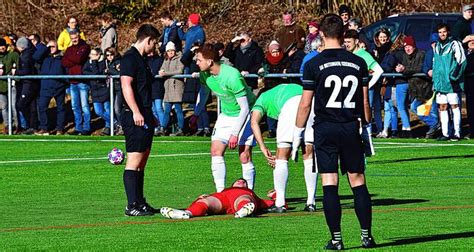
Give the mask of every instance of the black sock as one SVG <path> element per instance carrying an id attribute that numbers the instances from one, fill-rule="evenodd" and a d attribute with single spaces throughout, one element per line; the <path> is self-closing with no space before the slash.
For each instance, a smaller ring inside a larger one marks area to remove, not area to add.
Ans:
<path id="1" fill-rule="evenodd" d="M 144 188 L 144 171 L 138 171 L 138 178 L 137 193 L 138 197 L 137 200 L 139 204 L 143 204 L 145 203 L 144 192 L 143 194 Z"/>
<path id="2" fill-rule="evenodd" d="M 366 184 L 352 188 L 354 196 L 354 205 L 355 211 L 359 221 L 361 229 L 361 235 L 366 238 L 371 236 L 372 213 L 372 209 L 370 195 L 368 191 Z"/>
<path id="3" fill-rule="evenodd" d="M 137 189 L 139 181 L 139 175 L 138 171 L 130 170 L 124 170 L 123 177 L 125 190 L 127 197 L 129 207 L 130 206 L 134 203 L 138 201 L 138 193 Z"/>
<path id="4" fill-rule="evenodd" d="M 328 226 L 331 233 L 332 239 L 335 241 L 342 241 L 340 222 L 341 224 L 341 208 L 340 199 L 338 193 L 338 186 L 332 185 L 327 186 L 323 186 L 323 205 L 326 221 Z"/>

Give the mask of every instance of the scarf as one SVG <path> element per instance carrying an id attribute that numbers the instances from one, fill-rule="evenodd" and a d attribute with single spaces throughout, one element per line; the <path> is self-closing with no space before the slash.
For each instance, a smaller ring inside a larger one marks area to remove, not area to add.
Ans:
<path id="1" fill-rule="evenodd" d="M 248 44 L 244 46 L 240 46 L 240 49 L 242 53 L 243 54 L 247 53 L 246 52 L 250 47 L 252 43 L 253 42 L 249 42 Z"/>
<path id="2" fill-rule="evenodd" d="M 392 45 L 392 43 L 393 42 L 389 41 L 388 42 L 384 44 L 379 47 L 376 48 L 378 55 L 378 60 L 376 61 L 380 61 L 380 62 L 377 63 L 381 63 L 381 60 L 384 58 L 384 57 L 389 51 Z"/>
<path id="3" fill-rule="evenodd" d="M 313 33 L 309 33 L 307 37 L 307 39 L 309 42 L 310 43 L 315 39 L 318 37 L 318 33 L 314 33 L 313 35 Z"/>
<path id="4" fill-rule="evenodd" d="M 271 55 L 272 54 L 268 52 L 266 55 L 266 59 L 271 65 L 275 65 L 279 64 L 282 60 L 284 56 L 284 53 L 282 52 L 280 52 L 279 56 L 275 57 Z"/>

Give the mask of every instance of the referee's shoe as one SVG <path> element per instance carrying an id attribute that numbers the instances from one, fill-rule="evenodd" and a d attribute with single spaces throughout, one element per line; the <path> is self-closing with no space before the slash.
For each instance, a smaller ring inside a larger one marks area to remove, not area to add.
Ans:
<path id="1" fill-rule="evenodd" d="M 125 209 L 125 215 L 130 216 L 149 216 L 154 215 L 155 212 L 151 209 L 154 209 L 147 204 L 142 204 L 140 205 L 136 202 L 132 203 L 134 204 L 128 205 Z"/>

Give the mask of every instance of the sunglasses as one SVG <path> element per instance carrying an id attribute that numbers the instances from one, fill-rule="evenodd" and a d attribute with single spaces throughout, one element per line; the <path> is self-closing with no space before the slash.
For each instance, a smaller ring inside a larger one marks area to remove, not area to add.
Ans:
<path id="1" fill-rule="evenodd" d="M 112 54 L 106 54 L 107 57 L 111 56 L 115 56 Z"/>

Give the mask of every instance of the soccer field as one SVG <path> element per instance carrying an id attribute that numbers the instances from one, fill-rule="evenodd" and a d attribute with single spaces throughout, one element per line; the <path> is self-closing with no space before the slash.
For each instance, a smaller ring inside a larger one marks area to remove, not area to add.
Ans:
<path id="1" fill-rule="evenodd" d="M 114 166 L 107 161 L 107 153 L 114 147 L 125 148 L 121 137 L 77 137 L 65 136 L 51 137 L 1 136 L 0 141 L 0 250 L 77 250 L 140 250 L 144 249 L 171 250 L 277 250 L 309 251 L 322 248 L 330 238 L 321 207 L 322 187 L 317 187 L 317 213 L 303 213 L 306 197 L 303 173 L 303 164 L 290 162 L 289 180 L 287 197 L 290 211 L 284 214 L 267 214 L 252 218 L 236 219 L 231 216 L 212 216 L 180 221 L 164 219 L 159 215 L 148 217 L 124 217 L 126 201 L 122 177 L 124 165 Z M 431 140 L 375 140 L 376 156 L 369 158 L 366 173 L 373 204 L 373 234 L 381 249 L 400 250 L 473 250 L 474 243 L 474 141 L 466 141 L 442 143 Z M 146 173 L 145 192 L 148 202 L 155 207 L 168 206 L 184 209 L 200 194 L 213 192 L 214 188 L 210 167 L 209 139 L 195 137 L 167 138 L 155 138 Z M 359 226 L 353 208 L 352 193 L 344 176 L 339 187 L 343 207 L 342 234 L 346 248 L 360 248 Z M 273 185 L 272 171 L 266 164 L 260 152 L 255 152 L 254 157 L 257 170 L 256 191 L 262 198 Z M 240 176 L 241 170 L 236 151 L 229 151 L 227 155 L 227 185 Z M 268 144 L 274 149 L 276 144 Z"/>

